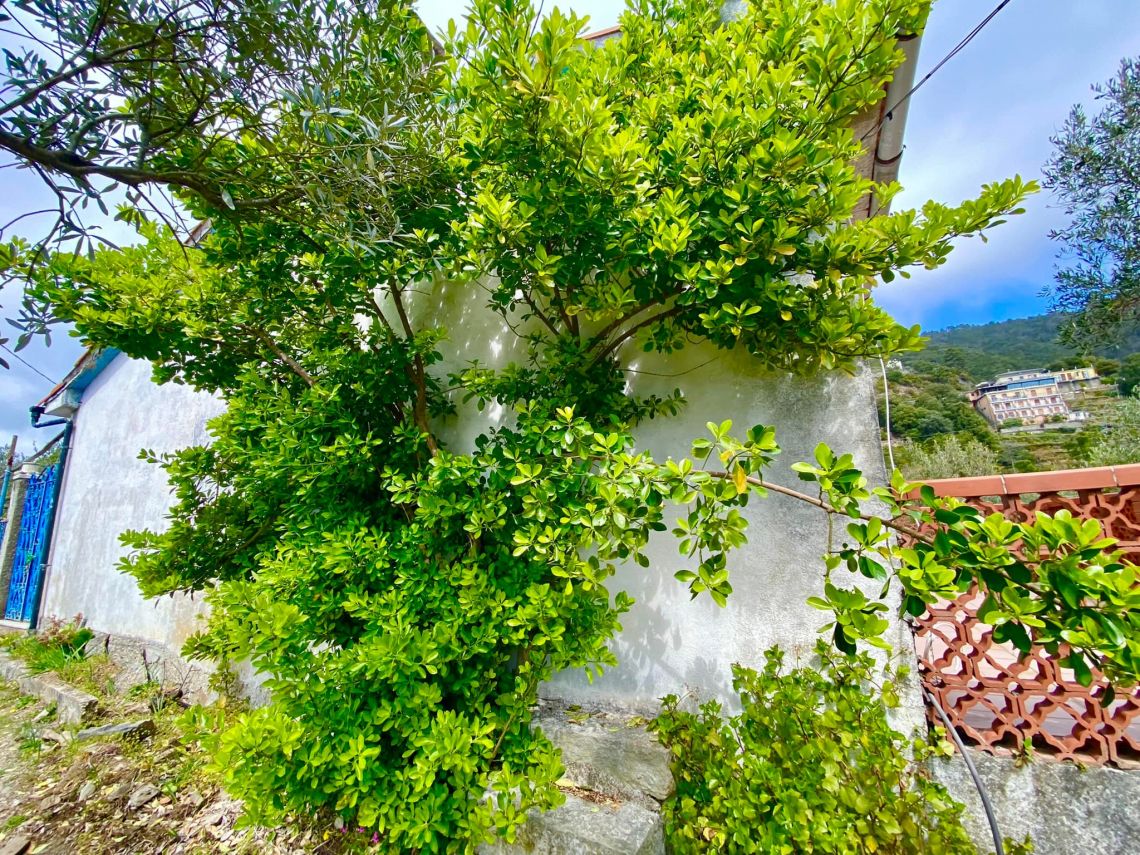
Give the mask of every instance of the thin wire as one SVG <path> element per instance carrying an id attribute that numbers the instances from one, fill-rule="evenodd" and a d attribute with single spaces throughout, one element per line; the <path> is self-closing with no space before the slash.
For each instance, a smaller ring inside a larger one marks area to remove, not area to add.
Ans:
<path id="1" fill-rule="evenodd" d="M 904 95 L 897 101 L 885 110 L 881 119 L 861 137 L 861 143 L 880 129 L 884 122 L 891 118 L 893 111 L 903 104 L 912 96 L 944 66 L 959 53 L 1009 4 L 1012 0 L 1002 0 L 999 4 L 987 15 L 916 84 Z"/>
<path id="2" fill-rule="evenodd" d="M 0 345 L 0 349 L 4 350 L 20 362 L 46 380 L 54 385 L 59 383 L 22 357 L 17 353 L 5 345 Z"/>
<path id="3" fill-rule="evenodd" d="M 668 378 L 680 377 L 700 369 L 720 359 L 721 355 L 717 355 L 689 369 L 675 373 L 664 373 L 647 371 L 631 368 L 619 368 L 620 371 L 627 373 L 632 373 L 649 376 L 654 376 Z"/>

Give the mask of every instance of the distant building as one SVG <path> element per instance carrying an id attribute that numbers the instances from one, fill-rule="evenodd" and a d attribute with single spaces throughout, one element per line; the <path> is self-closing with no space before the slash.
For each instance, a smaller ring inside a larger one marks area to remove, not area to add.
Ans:
<path id="1" fill-rule="evenodd" d="M 1101 381 L 1095 369 L 1091 367 L 1084 367 L 1053 372 L 1063 396 L 1070 397 L 1088 388 L 1096 388 L 1101 386 Z"/>
<path id="2" fill-rule="evenodd" d="M 1069 419 L 1070 411 L 1062 394 L 1061 382 L 1071 385 L 1081 380 L 1069 377 L 1061 380 L 1057 374 L 1073 374 L 1093 369 L 1078 369 L 1072 372 L 1049 372 L 1038 369 L 1005 372 L 991 380 L 978 384 L 970 393 L 970 401 L 981 414 L 994 426 L 999 427 L 1012 420 L 1019 420 L 1024 423 L 1043 423 L 1051 417 L 1059 415 Z"/>

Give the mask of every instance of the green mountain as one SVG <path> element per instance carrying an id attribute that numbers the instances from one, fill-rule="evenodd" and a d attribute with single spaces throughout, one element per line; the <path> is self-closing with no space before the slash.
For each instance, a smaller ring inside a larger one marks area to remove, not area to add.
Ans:
<path id="1" fill-rule="evenodd" d="M 944 367 L 966 374 L 976 382 L 1005 371 L 1032 368 L 1065 367 L 1098 362 L 1094 358 L 1118 360 L 1132 353 L 1140 352 L 1140 328 L 1128 331 L 1120 343 L 1102 347 L 1089 354 L 1082 354 L 1061 343 L 1058 337 L 1059 331 L 1067 316 L 1061 312 L 979 325 L 960 325 L 928 334 L 930 342 L 925 350 L 902 357 L 902 363 L 913 369 Z"/>

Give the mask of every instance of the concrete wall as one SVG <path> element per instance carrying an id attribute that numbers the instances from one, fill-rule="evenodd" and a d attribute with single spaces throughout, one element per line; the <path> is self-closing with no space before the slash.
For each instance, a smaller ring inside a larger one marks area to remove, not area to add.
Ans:
<path id="1" fill-rule="evenodd" d="M 159 386 L 150 381 L 150 365 L 120 355 L 88 386 L 76 417 L 49 561 L 42 616 L 67 618 L 82 612 L 92 630 L 117 636 L 141 637 L 176 650 L 196 628 L 202 600 L 180 595 L 153 600 L 143 599 L 133 578 L 120 572 L 116 566 L 127 550 L 118 541 L 124 529 L 163 529 L 172 500 L 164 470 L 137 458 L 141 449 L 169 452 L 207 441 L 206 421 L 224 409 L 220 400 L 174 384 Z"/>
<path id="2" fill-rule="evenodd" d="M 1011 758 L 994 756 L 969 749 L 992 802 L 1002 835 L 1019 841 L 1028 835 L 1033 839 L 1035 855 L 1123 855 L 1140 851 L 1140 813 L 1135 809 L 1140 800 L 1140 772 L 1101 767 L 1080 768 L 1071 763 L 1038 758 L 1019 770 Z M 948 788 L 953 797 L 967 806 L 964 824 L 982 853 L 995 850 L 979 796 L 962 758 L 958 756 L 933 763 L 933 777 Z"/>
<path id="3" fill-rule="evenodd" d="M 794 657 L 807 658 L 827 615 L 806 606 L 805 598 L 820 591 L 827 519 L 818 510 L 776 495 L 748 505 L 749 543 L 730 558 L 734 593 L 723 610 L 706 596 L 693 601 L 672 575 L 684 566 L 671 533 L 660 534 L 650 546 L 651 568 L 623 567 L 610 588 L 630 592 L 636 602 L 612 648 L 621 664 L 590 684 L 582 672 L 562 674 L 544 688 L 545 696 L 571 702 L 614 704 L 652 711 L 661 695 L 688 692 L 731 699 L 731 663 L 760 664 L 762 651 L 778 643 Z M 153 385 L 148 366 L 119 356 L 88 389 L 79 410 L 49 572 L 44 615 L 68 616 L 83 611 L 93 629 L 155 640 L 176 649 L 194 629 L 201 605 L 182 596 L 144 602 L 132 579 L 115 569 L 124 552 L 117 537 L 125 528 L 163 528 L 170 499 L 163 470 L 136 459 L 140 447 L 168 451 L 206 441 L 205 421 L 221 410 L 221 402 L 183 387 Z M 689 402 L 680 416 L 647 422 L 638 432 L 638 443 L 659 458 L 687 456 L 692 439 L 706 434 L 705 422 L 731 418 L 740 433 L 756 423 L 773 424 L 784 451 L 770 474 L 776 482 L 799 484 L 787 465 L 809 458 L 820 440 L 851 453 L 874 481 L 884 478 L 870 372 L 800 377 L 761 370 L 751 355 L 699 345 L 670 356 L 646 355 L 633 343 L 622 355 L 631 393 L 642 395 L 681 389 Z M 460 370 L 474 359 L 493 367 L 525 360 L 525 350 L 514 333 L 486 308 L 483 289 L 439 282 L 429 298 L 412 307 L 420 325 L 427 315 L 450 332 L 441 373 Z M 478 434 L 513 417 L 494 405 L 483 412 L 456 401 L 460 413 L 438 427 L 452 449 L 469 450 Z M 907 639 L 899 623 L 894 638 L 903 646 Z"/>
<path id="4" fill-rule="evenodd" d="M 562 673 L 542 690 L 545 697 L 576 703 L 613 704 L 653 712 L 664 694 L 692 691 L 703 697 L 731 698 L 731 663 L 760 664 L 763 651 L 777 643 L 790 653 L 806 659 L 828 615 L 807 606 L 804 599 L 820 592 L 827 531 L 825 516 L 816 509 L 777 495 L 748 504 L 749 542 L 729 559 L 734 595 L 723 610 L 706 596 L 694 600 L 672 574 L 685 566 L 672 533 L 659 534 L 650 547 L 651 568 L 623 567 L 610 585 L 611 591 L 626 590 L 636 601 L 612 647 L 621 665 L 589 683 L 583 672 Z M 639 444 L 659 458 L 688 456 L 692 439 L 707 434 L 706 422 L 732 419 L 738 434 L 758 423 L 774 425 L 783 451 L 770 473 L 773 481 L 791 486 L 802 484 L 787 467 L 798 460 L 810 460 L 816 444 L 825 440 L 837 450 L 849 451 L 876 483 L 885 479 L 874 401 L 873 373 L 865 370 L 854 377 L 836 373 L 807 378 L 761 370 L 756 359 L 742 351 L 726 352 L 701 344 L 669 356 L 645 354 L 633 343 L 621 355 L 631 392 L 642 395 L 681 389 L 689 402 L 680 416 L 647 422 L 637 433 Z M 526 357 L 516 335 L 483 307 L 485 296 L 479 289 L 438 284 L 419 308 L 421 325 L 430 306 L 434 320 L 450 332 L 442 371 L 457 371 L 474 359 L 487 366 L 499 367 Z M 454 450 L 468 450 L 479 432 L 512 416 L 495 406 L 482 413 L 461 404 L 457 395 L 458 416 L 442 426 L 441 434 Z M 920 720 L 920 702 L 912 692 L 903 717 L 910 725 Z M 909 638 L 899 621 L 892 639 L 903 646 Z M 867 592 L 877 594 L 878 584 L 870 584 Z M 665 518 L 670 525 L 679 513 Z"/>

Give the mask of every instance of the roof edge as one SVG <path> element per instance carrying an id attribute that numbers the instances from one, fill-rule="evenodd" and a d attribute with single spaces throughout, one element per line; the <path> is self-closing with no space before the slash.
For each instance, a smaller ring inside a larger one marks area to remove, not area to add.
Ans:
<path id="1" fill-rule="evenodd" d="M 121 352 L 115 348 L 102 348 L 90 347 L 82 354 L 68 374 L 36 405 L 49 415 L 66 414 L 62 411 L 77 409 L 82 395 L 95 379 L 102 373 Z"/>

